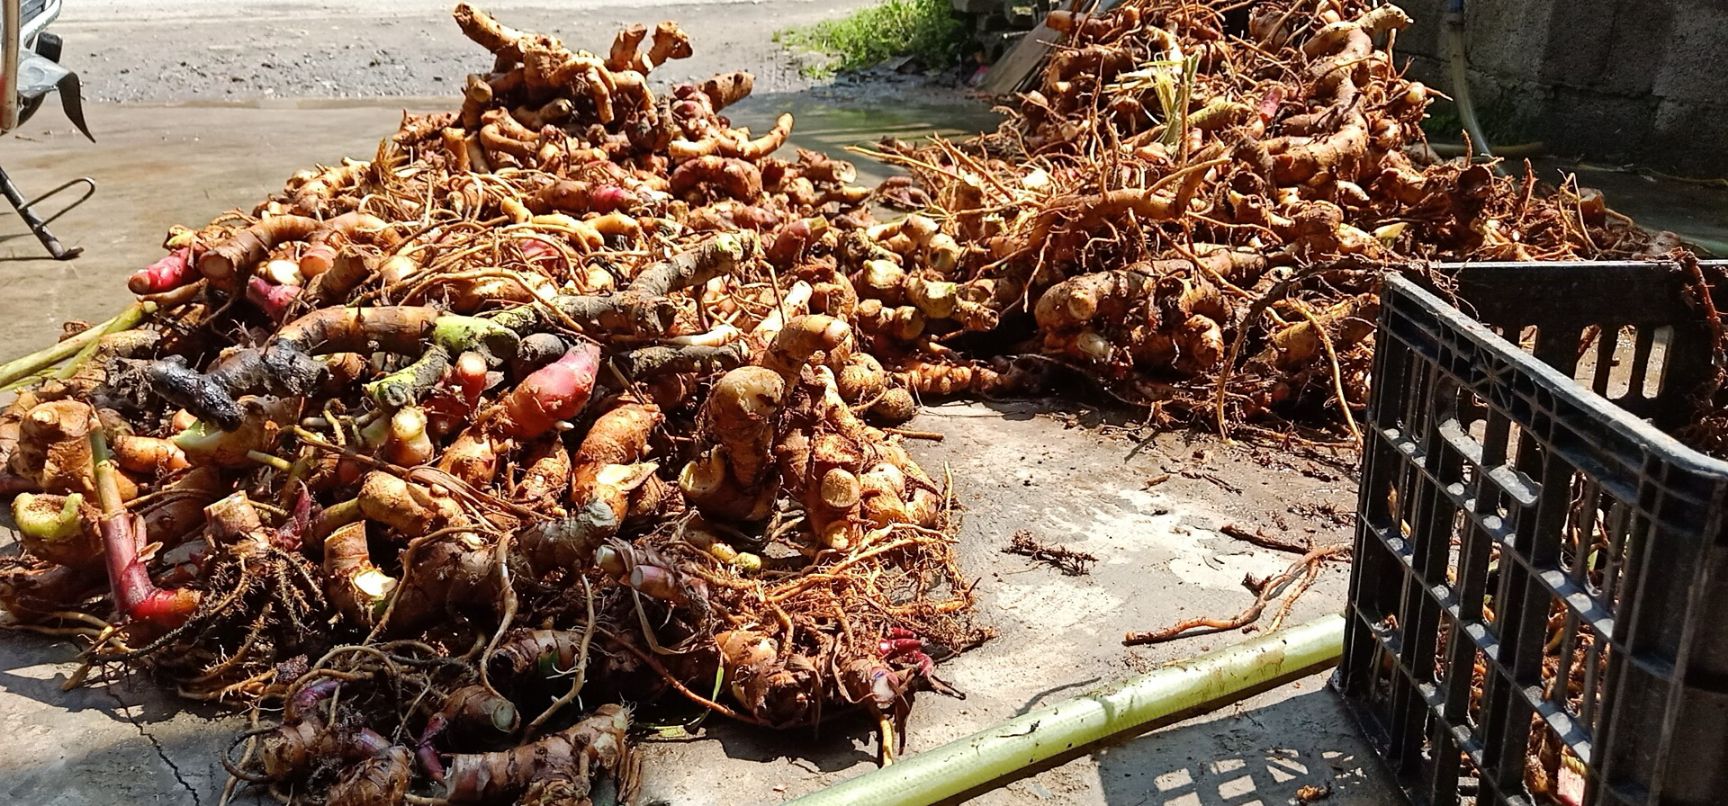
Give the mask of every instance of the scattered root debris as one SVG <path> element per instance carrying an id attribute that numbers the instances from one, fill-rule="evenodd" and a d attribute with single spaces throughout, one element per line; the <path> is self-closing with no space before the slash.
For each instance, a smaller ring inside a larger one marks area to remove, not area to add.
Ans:
<path id="1" fill-rule="evenodd" d="M 1283 600 L 1268 629 L 1275 630 L 1279 628 L 1297 601 L 1317 579 L 1326 561 L 1347 559 L 1353 549 L 1349 544 L 1314 547 L 1281 572 L 1269 578 L 1257 579 L 1251 576 L 1244 577 L 1243 586 L 1256 595 L 1254 603 L 1234 617 L 1223 619 L 1202 617 L 1185 620 L 1160 630 L 1127 633 L 1122 641 L 1125 646 L 1134 646 L 1156 644 L 1183 638 L 1241 629 L 1256 623 L 1273 600 L 1283 595 Z"/>
<path id="2" fill-rule="evenodd" d="M 1093 564 L 1097 562 L 1098 557 L 1086 552 L 1070 549 L 1060 545 L 1042 543 L 1028 530 L 1022 530 L 1014 534 L 1009 545 L 1003 549 L 1004 553 L 1025 556 L 1048 564 L 1069 576 L 1081 576 L 1088 575 Z"/>
<path id="3" fill-rule="evenodd" d="M 1313 549 L 1312 540 L 1305 540 L 1300 544 L 1266 534 L 1263 530 L 1251 530 L 1238 524 L 1225 524 L 1218 529 L 1220 533 L 1249 543 L 1262 548 L 1299 555 L 1305 555 Z"/>

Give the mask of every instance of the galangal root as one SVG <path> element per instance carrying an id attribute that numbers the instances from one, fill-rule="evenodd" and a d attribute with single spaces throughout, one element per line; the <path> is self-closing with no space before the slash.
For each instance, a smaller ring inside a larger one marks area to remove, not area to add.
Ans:
<path id="1" fill-rule="evenodd" d="M 795 123 L 789 114 L 759 133 L 733 127 L 720 111 L 750 92 L 747 73 L 653 91 L 645 74 L 691 49 L 676 25 L 625 29 L 605 57 L 569 50 L 552 37 L 514 30 L 463 4 L 456 21 L 495 61 L 467 81 L 460 111 L 406 119 L 373 157 L 303 172 L 252 210 L 169 232 L 166 257 L 129 278 L 143 328 L 79 336 L 77 355 L 35 373 L 0 417 L 0 464 L 24 551 L 0 562 L 0 603 L 9 624 L 87 638 L 81 682 L 142 670 L 190 699 L 254 705 L 259 722 L 223 759 L 235 778 L 299 803 L 579 803 L 628 800 L 636 779 L 629 704 L 716 712 L 748 723 L 807 729 L 840 710 L 859 709 L 894 731 L 920 688 L 944 690 L 923 647 L 958 652 L 987 636 L 968 622 L 972 590 L 955 565 L 945 487 L 926 474 L 885 427 L 915 414 L 911 393 L 856 338 L 858 298 L 841 242 L 863 236 L 948 261 L 961 250 L 926 219 L 880 230 L 852 165 L 810 152 L 777 158 Z M 984 322 L 952 287 L 916 281 L 905 300 L 926 316 Z"/>
<path id="2" fill-rule="evenodd" d="M 1031 90 L 1017 99 L 998 131 L 963 142 L 883 143 L 871 154 L 912 173 L 881 188 L 884 202 L 933 210 L 843 245 L 855 258 L 859 338 L 889 371 L 911 374 L 911 386 L 924 394 L 989 394 L 997 385 L 975 362 L 1030 352 L 1095 379 L 1115 398 L 1150 407 L 1155 419 L 1188 418 L 1225 430 L 1234 423 L 1296 419 L 1350 430 L 1367 399 L 1377 278 L 1386 269 L 1426 274 L 1425 261 L 1572 260 L 1660 256 L 1665 247 L 1572 182 L 1558 188 L 1539 185 L 1533 175 L 1502 177 L 1489 165 L 1433 161 L 1420 126 L 1435 92 L 1404 77 L 1390 44 L 1411 21 L 1398 6 L 1355 0 L 1319 4 L 1273 0 L 1232 6 L 1188 0 L 1130 0 L 1100 14 L 1055 11 L 1049 23 L 1063 35 Z M 1014 336 L 993 342 L 965 336 L 980 328 Z M 932 367 L 954 367 L 961 377 L 949 379 Z"/>

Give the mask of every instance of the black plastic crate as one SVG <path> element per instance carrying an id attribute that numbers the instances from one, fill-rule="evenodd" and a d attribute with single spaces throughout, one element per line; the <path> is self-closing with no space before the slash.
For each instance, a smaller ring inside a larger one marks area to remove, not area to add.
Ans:
<path id="1" fill-rule="evenodd" d="M 1700 315 L 1685 303 L 1683 274 L 1671 264 L 1474 264 L 1437 269 L 1458 279 L 1456 298 L 1437 294 L 1406 278 L 1390 277 L 1385 285 L 1364 454 L 1346 644 L 1335 685 L 1414 803 L 1700 804 L 1728 802 L 1728 480 L 1728 465 L 1685 447 L 1666 434 L 1687 424 L 1689 397 L 1711 373 L 1711 342 Z"/>

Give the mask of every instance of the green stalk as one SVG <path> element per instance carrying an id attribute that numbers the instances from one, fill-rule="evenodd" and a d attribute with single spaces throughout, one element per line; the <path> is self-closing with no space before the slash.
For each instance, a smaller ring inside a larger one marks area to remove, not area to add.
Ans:
<path id="1" fill-rule="evenodd" d="M 109 333 L 129 330 L 138 326 L 156 309 L 154 302 L 136 302 L 111 319 L 91 327 L 80 333 L 34 353 L 0 364 L 0 387 L 8 386 L 79 353 L 88 347 L 93 348 L 101 337 Z"/>
<path id="2" fill-rule="evenodd" d="M 1345 618 L 1334 614 L 1150 672 L 1106 689 L 1031 712 L 985 730 L 795 800 L 797 806 L 836 806 L 865 803 L 881 806 L 930 804 L 975 791 L 1020 773 L 1044 760 L 1068 754 L 1112 737 L 1136 734 L 1152 727 L 1210 711 L 1331 666 L 1341 655 Z"/>
<path id="3" fill-rule="evenodd" d="M 480 351 L 497 360 L 509 360 L 515 356 L 520 338 L 517 333 L 493 319 L 448 314 L 438 317 L 434 323 L 432 341 L 447 350 L 453 356 L 469 350 Z"/>
<path id="4" fill-rule="evenodd" d="M 86 332 L 97 331 L 93 339 L 74 356 L 50 376 L 54 379 L 63 380 L 70 378 L 102 348 L 102 339 L 111 334 L 124 331 L 136 326 L 136 321 L 128 323 L 122 316 L 117 316 L 105 322 L 91 327 Z M 153 311 L 155 303 L 148 302 L 139 304 L 142 312 L 147 314 L 146 306 Z M 141 315 L 138 320 L 143 320 Z"/>
<path id="5" fill-rule="evenodd" d="M 48 380 L 51 374 L 51 370 L 45 370 L 35 373 L 27 374 L 15 381 L 0 387 L 0 393 L 16 391 L 36 384 Z"/>
<path id="6" fill-rule="evenodd" d="M 88 438 L 91 449 L 93 472 L 97 496 L 98 511 L 104 520 L 124 514 L 125 509 L 116 478 L 117 466 L 105 434 L 100 428 L 92 429 Z"/>
<path id="7" fill-rule="evenodd" d="M 288 460 L 258 450 L 248 450 L 245 455 L 253 461 L 284 473 L 290 472 L 293 466 Z"/>
<path id="8" fill-rule="evenodd" d="M 348 499 L 325 508 L 312 518 L 311 523 L 302 536 L 302 546 L 321 553 L 324 542 L 334 531 L 342 526 L 362 520 L 363 516 L 357 499 Z"/>

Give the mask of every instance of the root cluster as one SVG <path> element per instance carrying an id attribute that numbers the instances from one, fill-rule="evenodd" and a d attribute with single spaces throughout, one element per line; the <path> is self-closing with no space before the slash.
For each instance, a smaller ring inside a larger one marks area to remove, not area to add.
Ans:
<path id="1" fill-rule="evenodd" d="M 1607 208 L 1594 191 L 1538 185 L 1532 174 L 1501 176 L 1492 164 L 1435 161 L 1419 126 L 1435 92 L 1402 76 L 1392 45 L 1411 20 L 1396 6 L 1356 0 L 1270 0 L 1254 3 L 1130 0 L 1099 16 L 1056 12 L 1049 22 L 1065 36 L 1053 49 L 1036 88 L 1011 103 L 999 131 L 964 142 L 882 143 L 877 156 L 906 168 L 916 180 L 883 189 L 885 200 L 920 206 L 960 252 L 930 251 L 913 274 L 954 284 L 970 324 L 996 323 L 1011 344 L 941 336 L 923 341 L 875 332 L 883 363 L 906 372 L 919 392 L 975 391 L 991 381 L 951 383 L 923 366 L 965 367 L 944 356 L 942 345 L 964 343 L 974 361 L 998 354 L 1031 353 L 1085 371 L 1113 392 L 1169 417 L 1194 416 L 1216 425 L 1296 419 L 1353 428 L 1352 414 L 1365 404 L 1381 271 L 1425 272 L 1428 261 L 1555 260 L 1656 256 L 1668 248 Z"/>

